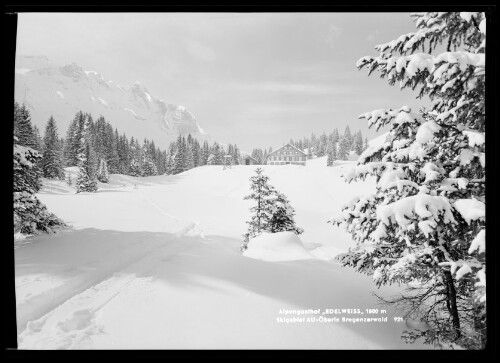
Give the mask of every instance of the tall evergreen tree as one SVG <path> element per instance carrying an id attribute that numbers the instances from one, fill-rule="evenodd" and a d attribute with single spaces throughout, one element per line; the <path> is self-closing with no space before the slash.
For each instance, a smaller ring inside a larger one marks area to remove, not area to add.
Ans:
<path id="1" fill-rule="evenodd" d="M 36 143 L 36 139 L 31 122 L 31 116 L 29 111 L 25 105 L 20 106 L 16 101 L 14 104 L 14 135 L 17 139 L 17 144 L 21 146 L 26 146 L 36 150 L 37 147 Z"/>
<path id="2" fill-rule="evenodd" d="M 363 140 L 361 131 L 359 131 L 355 136 L 353 142 L 353 149 L 356 153 L 357 155 L 361 155 L 363 151 Z"/>
<path id="3" fill-rule="evenodd" d="M 95 156 L 94 156 L 91 143 L 90 124 L 91 118 L 86 116 L 85 116 L 82 123 L 76 131 L 75 139 L 79 140 L 79 145 L 77 157 L 78 157 L 78 168 L 77 189 L 77 193 L 84 192 L 93 192 L 97 191 L 97 183 L 95 178 L 94 161 Z"/>
<path id="4" fill-rule="evenodd" d="M 320 157 L 326 155 L 327 146 L 328 140 L 327 136 L 325 132 L 323 132 L 319 139 L 319 144 L 317 156 Z"/>
<path id="5" fill-rule="evenodd" d="M 186 144 L 187 143 L 183 142 L 183 139 L 180 134 L 177 139 L 176 148 L 176 152 L 174 158 L 174 163 L 172 171 L 172 174 L 177 174 L 181 173 L 186 170 L 186 164 L 185 166 L 186 158 Z"/>
<path id="6" fill-rule="evenodd" d="M 360 116 L 368 121 L 369 126 L 379 128 L 392 124 L 385 144 L 364 154 L 358 169 L 346 175 L 347 181 L 372 175 L 377 178 L 377 189 L 373 195 L 361 198 L 346 206 L 342 216 L 335 221 L 345 226 L 357 244 L 344 256 L 343 262 L 365 273 L 372 273 L 376 285 L 413 283 L 400 298 L 385 300 L 403 309 L 406 318 L 425 322 L 426 328 L 406 331 L 404 337 L 410 343 L 421 337 L 425 343 L 443 346 L 452 344 L 471 349 L 483 349 L 486 343 L 485 176 L 485 66 L 486 18 L 484 13 L 458 13 L 434 12 L 412 14 L 418 30 L 375 48 L 381 53 L 378 57 L 365 56 L 356 63 L 359 69 L 367 67 L 370 73 L 376 70 L 393 85 L 397 82 L 403 88 L 410 87 L 431 98 L 433 109 L 414 112 L 408 107 L 368 112 Z M 447 51 L 433 56 L 429 53 L 441 43 L 447 44 Z M 415 53 L 420 49 L 428 49 L 428 53 Z"/>
<path id="7" fill-rule="evenodd" d="M 191 143 L 187 143 L 186 145 L 185 164 L 185 169 L 188 170 L 189 170 L 195 167 L 194 157 L 193 152 L 193 147 L 194 143 L 192 140 Z"/>
<path id="8" fill-rule="evenodd" d="M 349 126 L 346 126 L 346 128 L 343 136 L 345 140 L 344 141 L 345 145 L 348 147 L 348 151 L 350 151 L 352 146 L 353 137 L 350 130 Z"/>
<path id="9" fill-rule="evenodd" d="M 142 176 L 150 176 L 157 175 L 158 171 L 152 155 L 151 154 L 151 150 L 149 146 L 149 144 L 146 139 L 143 144 L 142 153 Z"/>
<path id="10" fill-rule="evenodd" d="M 80 145 L 80 140 L 78 139 L 79 131 L 83 126 L 84 121 L 85 117 L 82 111 L 78 111 L 75 115 L 68 129 L 66 139 L 64 154 L 64 161 L 66 166 L 76 166 L 78 163 L 78 149 Z"/>
<path id="11" fill-rule="evenodd" d="M 108 171 L 107 164 L 106 160 L 103 158 L 100 159 L 99 168 L 97 172 L 97 180 L 98 180 L 103 183 L 108 183 L 109 179 L 109 175 Z"/>
<path id="12" fill-rule="evenodd" d="M 141 176 L 143 175 L 142 164 L 142 156 L 141 149 L 139 145 L 137 140 L 132 137 L 130 143 L 130 148 L 129 146 L 130 154 L 129 152 L 130 157 L 129 158 L 130 162 L 129 169 L 129 175 L 134 176 Z"/>
<path id="13" fill-rule="evenodd" d="M 198 165 L 207 165 L 208 163 L 208 159 L 210 154 L 210 150 L 209 145 L 207 141 L 204 141 L 200 156 L 200 164 Z"/>
<path id="14" fill-rule="evenodd" d="M 33 148 L 38 151 L 42 153 L 43 153 L 43 140 L 40 134 L 40 131 L 36 125 L 34 125 L 33 128 Z"/>
<path id="15" fill-rule="evenodd" d="M 329 142 L 327 150 L 327 166 L 333 166 L 333 162 L 337 159 L 337 143 L 334 142 L 335 138 L 334 140 L 333 134 L 332 136 L 329 140 Z"/>
<path id="16" fill-rule="evenodd" d="M 349 153 L 350 147 L 350 142 L 348 136 L 344 135 L 340 138 L 337 155 L 338 159 L 343 160 L 348 160 Z"/>
<path id="17" fill-rule="evenodd" d="M 224 159 L 224 151 L 222 147 L 216 142 L 214 142 L 211 152 L 212 157 L 211 162 L 210 160 L 211 165 L 223 165 Z"/>
<path id="18" fill-rule="evenodd" d="M 43 141 L 44 145 L 43 150 L 44 150 L 41 162 L 41 169 L 44 177 L 51 179 L 64 179 L 64 171 L 62 167 L 62 163 L 60 149 L 59 140 L 57 132 L 57 127 L 54 118 L 51 116 L 48 121 L 46 127 Z"/>
<path id="19" fill-rule="evenodd" d="M 333 139 L 333 143 L 338 144 L 338 143 L 340 139 L 339 133 L 337 128 L 335 128 L 333 132 L 332 139 Z"/>

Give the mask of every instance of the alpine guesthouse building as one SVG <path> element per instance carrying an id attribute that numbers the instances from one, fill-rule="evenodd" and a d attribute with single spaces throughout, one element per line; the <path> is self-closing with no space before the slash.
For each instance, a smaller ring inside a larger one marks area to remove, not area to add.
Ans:
<path id="1" fill-rule="evenodd" d="M 267 159 L 267 165 L 285 165 L 289 164 L 298 165 L 306 165 L 306 154 L 305 152 L 290 144 L 287 144 L 268 154 Z"/>

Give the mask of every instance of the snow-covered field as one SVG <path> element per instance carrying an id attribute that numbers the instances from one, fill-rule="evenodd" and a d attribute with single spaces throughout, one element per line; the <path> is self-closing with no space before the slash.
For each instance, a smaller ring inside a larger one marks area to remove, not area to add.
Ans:
<path id="1" fill-rule="evenodd" d="M 370 278 L 343 267 L 332 259 L 335 255 L 346 250 L 353 243 L 347 233 L 325 222 L 340 211 L 341 205 L 356 195 L 372 192 L 374 181 L 346 184 L 340 176 L 354 162 L 337 162 L 336 166 L 327 169 L 325 157 L 309 161 L 307 166 L 261 166 L 273 185 L 287 196 L 295 209 L 297 225 L 306 231 L 298 237 L 280 236 L 269 255 L 264 247 L 267 236 L 242 255 L 239 250 L 241 236 L 246 230 L 251 202 L 242 199 L 249 191 L 249 180 L 258 166 L 238 166 L 225 170 L 220 166 L 199 167 L 178 175 L 138 178 L 113 174 L 109 184 L 99 184 L 99 192 L 78 194 L 64 181 L 44 181 L 44 187 L 38 195 L 49 209 L 72 227 L 53 235 L 41 235 L 17 241 L 15 253 L 18 341 L 20 349 L 142 349 L 196 348 L 356 349 L 410 349 L 423 348 L 419 344 L 407 345 L 399 337 L 406 327 L 404 322 L 394 322 L 399 313 L 379 304 L 371 292 L 395 294 L 398 286 L 377 290 Z M 323 315 L 322 318 L 388 317 L 388 322 L 313 322 L 293 323 L 287 319 L 304 317 L 283 312 L 298 309 L 360 309 L 365 315 Z M 387 309 L 387 313 L 370 315 L 364 309 Z M 69 168 L 66 173 L 74 174 L 76 170 Z"/>

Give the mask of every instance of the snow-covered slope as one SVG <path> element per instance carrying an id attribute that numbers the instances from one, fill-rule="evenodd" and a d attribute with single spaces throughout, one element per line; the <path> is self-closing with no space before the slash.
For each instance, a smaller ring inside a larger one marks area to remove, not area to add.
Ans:
<path id="1" fill-rule="evenodd" d="M 203 166 L 178 175 L 138 178 L 112 174 L 110 184 L 99 184 L 99 192 L 78 194 L 64 181 L 44 181 L 44 187 L 38 196 L 50 209 L 73 227 L 54 235 L 41 235 L 20 241 L 15 251 L 17 314 L 20 349 L 106 349 L 189 348 L 348 349 L 421 348 L 421 345 L 406 345 L 400 338 L 406 323 L 393 321 L 398 312 L 386 307 L 387 313 L 369 314 L 365 309 L 381 309 L 371 291 L 375 289 L 370 277 L 356 273 L 351 269 L 342 267 L 331 258 L 353 244 L 348 234 L 326 223 L 342 204 L 357 194 L 374 190 L 374 181 L 346 184 L 339 176 L 354 162 L 342 162 L 328 169 L 320 157 L 304 166 L 261 166 L 273 185 L 287 196 L 295 209 L 297 225 L 305 230 L 299 241 L 286 238 L 273 243 L 274 258 L 260 246 L 258 259 L 245 256 L 239 252 L 239 245 L 249 217 L 251 202 L 242 198 L 249 193 L 250 178 L 258 166 L 238 166 L 224 170 L 222 166 Z M 333 318 L 388 318 L 380 322 L 335 322 L 325 320 Z M 345 312 L 326 314 L 324 309 L 361 309 L 362 315 Z M 321 309 L 320 313 L 297 315 L 294 310 Z M 377 294 L 396 293 L 398 287 L 377 290 Z M 314 317 L 314 322 L 293 322 L 298 317 Z"/>
<path id="2" fill-rule="evenodd" d="M 61 67 L 50 63 L 46 57 L 20 56 L 16 58 L 15 93 L 15 100 L 26 105 L 30 110 L 32 117 L 32 123 L 36 125 L 42 130 L 51 114 L 55 118 L 62 136 L 64 136 L 68 126 L 77 111 L 81 110 L 90 113 L 96 118 L 102 115 L 115 127 L 121 132 L 140 140 L 146 138 L 154 140 L 156 145 L 164 148 L 180 134 L 185 135 L 189 134 L 201 140 L 209 138 L 196 120 L 193 114 L 181 106 L 169 104 L 151 95 L 143 85 L 136 83 L 130 87 L 125 87 L 108 80 L 95 71 L 87 71 L 75 63 Z"/>

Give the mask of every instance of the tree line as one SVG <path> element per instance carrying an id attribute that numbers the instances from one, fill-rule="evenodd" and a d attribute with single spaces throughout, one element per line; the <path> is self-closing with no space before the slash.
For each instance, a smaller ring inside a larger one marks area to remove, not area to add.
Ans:
<path id="1" fill-rule="evenodd" d="M 138 139 L 133 137 L 128 139 L 126 135 L 122 134 L 101 116 L 95 122 L 89 113 L 78 111 L 69 126 L 65 138 L 59 137 L 56 123 L 52 115 L 48 120 L 43 138 L 39 134 L 38 129 L 30 124 L 31 117 L 28 109 L 23 105 L 15 103 L 15 133 L 18 137 L 20 143 L 40 152 L 42 157 L 38 166 L 43 177 L 51 179 L 64 179 L 64 167 L 78 166 L 81 172 L 77 181 L 77 190 L 94 191 L 96 187 L 96 179 L 104 183 L 108 182 L 110 172 L 133 176 L 145 176 L 178 174 L 198 166 L 209 165 L 222 165 L 227 162 L 236 165 L 241 164 L 241 156 L 239 148 L 236 144 L 223 145 L 215 142 L 210 145 L 207 140 L 202 143 L 189 134 L 187 137 L 179 135 L 176 141 L 171 142 L 167 150 L 163 150 L 156 146 L 153 140 L 144 139 L 141 144 Z M 72 179 L 67 182 L 72 184 Z"/>

